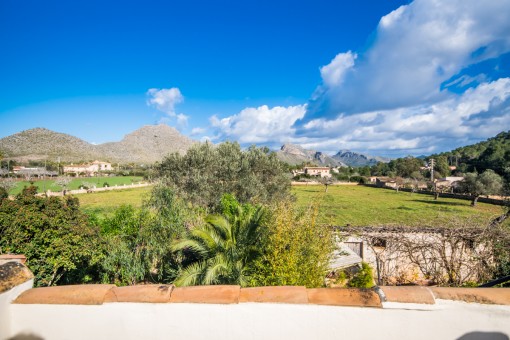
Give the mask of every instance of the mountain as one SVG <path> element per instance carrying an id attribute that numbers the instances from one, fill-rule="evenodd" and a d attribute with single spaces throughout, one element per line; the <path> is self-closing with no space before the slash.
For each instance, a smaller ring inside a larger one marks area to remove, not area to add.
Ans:
<path id="1" fill-rule="evenodd" d="M 382 162 L 386 163 L 390 161 L 390 158 L 378 157 L 374 157 L 354 152 L 347 150 L 341 150 L 331 158 L 346 164 L 352 167 L 371 166 L 377 164 L 378 162 Z"/>
<path id="2" fill-rule="evenodd" d="M 23 162 L 30 160 L 38 160 L 47 159 L 56 160 L 60 157 L 60 161 L 74 162 L 98 159 L 106 161 L 124 163 L 152 163 L 162 160 L 167 154 L 175 152 L 184 153 L 195 142 L 168 125 L 161 124 L 153 126 L 145 126 L 127 135 L 119 142 L 113 142 L 96 145 L 91 144 L 76 137 L 42 128 L 37 128 L 23 131 L 7 137 L 0 139 L 0 149 L 11 159 Z"/>
<path id="3" fill-rule="evenodd" d="M 308 150 L 298 145 L 288 143 L 283 145 L 280 150 L 276 152 L 277 157 L 282 161 L 291 165 L 296 165 L 300 164 L 304 162 L 309 162 L 314 163 L 318 165 L 331 166 L 346 166 L 343 162 L 336 160 L 329 156 L 323 153 L 312 150 Z"/>

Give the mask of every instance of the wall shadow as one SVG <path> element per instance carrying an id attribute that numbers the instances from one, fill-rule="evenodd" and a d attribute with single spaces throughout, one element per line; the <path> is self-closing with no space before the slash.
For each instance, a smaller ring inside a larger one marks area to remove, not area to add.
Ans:
<path id="1" fill-rule="evenodd" d="M 475 332 L 470 332 L 465 334 L 458 338 L 456 339 L 459 340 L 510 340 L 508 336 L 508 335 L 505 334 L 500 332 L 487 332 L 473 331 Z"/>

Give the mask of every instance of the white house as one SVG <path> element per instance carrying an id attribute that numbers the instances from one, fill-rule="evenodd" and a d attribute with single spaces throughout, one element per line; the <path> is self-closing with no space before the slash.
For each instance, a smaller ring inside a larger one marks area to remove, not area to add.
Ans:
<path id="1" fill-rule="evenodd" d="M 67 174 L 85 174 L 91 176 L 99 172 L 104 171 L 111 171 L 112 169 L 111 163 L 103 162 L 97 160 L 89 164 L 72 165 L 64 166 L 63 172 Z"/>
<path id="2" fill-rule="evenodd" d="M 312 176 L 317 176 L 322 178 L 327 177 L 331 177 L 330 168 L 328 167 L 305 167 L 304 170 L 305 174 Z"/>

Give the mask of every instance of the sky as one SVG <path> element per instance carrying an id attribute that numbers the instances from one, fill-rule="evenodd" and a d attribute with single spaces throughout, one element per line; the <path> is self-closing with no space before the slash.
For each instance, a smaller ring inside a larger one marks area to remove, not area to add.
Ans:
<path id="1" fill-rule="evenodd" d="M 168 124 L 195 140 L 237 141 L 245 147 L 254 144 L 275 149 L 285 143 L 292 143 L 331 154 L 347 149 L 379 156 L 427 155 L 482 141 L 510 128 L 510 0 L 451 0 L 265 1 L 192 1 L 0 0 L 0 138 L 28 129 L 41 127 L 75 136 L 94 144 L 121 140 L 127 134 L 145 125 Z"/>

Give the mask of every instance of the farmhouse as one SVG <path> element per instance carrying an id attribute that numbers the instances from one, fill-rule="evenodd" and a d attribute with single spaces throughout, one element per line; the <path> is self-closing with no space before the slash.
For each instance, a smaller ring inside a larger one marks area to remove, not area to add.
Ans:
<path id="1" fill-rule="evenodd" d="M 328 167 L 305 167 L 304 169 L 304 173 L 311 176 L 317 176 L 322 178 L 327 177 L 331 177 L 330 168 Z"/>
<path id="2" fill-rule="evenodd" d="M 104 171 L 111 171 L 112 169 L 111 163 L 103 162 L 97 160 L 89 164 L 72 165 L 64 166 L 63 171 L 66 174 L 73 174 L 77 175 L 84 174 L 88 176 L 92 176 L 99 172 Z"/>

